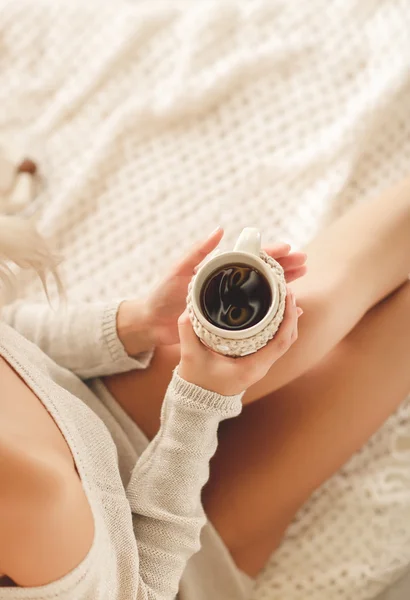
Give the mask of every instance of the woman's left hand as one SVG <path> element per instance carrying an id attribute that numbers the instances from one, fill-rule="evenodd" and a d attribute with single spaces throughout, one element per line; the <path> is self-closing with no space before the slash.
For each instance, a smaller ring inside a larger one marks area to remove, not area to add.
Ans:
<path id="1" fill-rule="evenodd" d="M 117 323 L 119 336 L 128 354 L 132 356 L 156 346 L 176 344 L 179 340 L 178 325 L 178 318 L 185 311 L 188 285 L 196 269 L 218 245 L 223 236 L 223 230 L 219 227 L 205 240 L 197 244 L 182 261 L 175 266 L 145 302 L 125 301 L 121 304 L 118 313 Z M 264 248 L 267 253 L 281 264 L 285 272 L 285 278 L 288 283 L 306 274 L 306 254 L 299 252 L 291 252 L 291 248 L 288 244 L 278 243 Z"/>

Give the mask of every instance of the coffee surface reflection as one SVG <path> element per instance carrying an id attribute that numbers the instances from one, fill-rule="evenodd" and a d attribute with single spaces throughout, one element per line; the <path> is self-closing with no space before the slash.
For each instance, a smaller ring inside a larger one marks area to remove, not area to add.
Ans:
<path id="1" fill-rule="evenodd" d="M 237 264 L 228 264 L 215 270 L 206 280 L 201 291 L 201 307 L 204 314 L 211 323 L 220 328 L 228 330 L 242 330 L 253 326 L 263 319 L 267 313 L 271 304 L 272 298 L 270 286 L 265 276 L 256 269 L 247 265 Z"/>

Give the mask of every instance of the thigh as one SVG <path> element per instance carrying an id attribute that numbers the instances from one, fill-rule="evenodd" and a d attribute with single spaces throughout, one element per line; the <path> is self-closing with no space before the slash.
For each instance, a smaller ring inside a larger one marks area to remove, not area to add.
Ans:
<path id="1" fill-rule="evenodd" d="M 218 450 L 212 462 L 210 480 L 204 491 L 204 503 L 207 514 L 226 543 L 239 567 L 252 576 L 257 574 L 279 542 L 293 516 L 314 490 L 357 451 L 396 408 L 410 390 L 410 282 L 369 312 L 357 327 L 314 369 L 270 396 L 246 407 L 239 418 L 221 423 Z"/>
<path id="2" fill-rule="evenodd" d="M 150 367 L 144 370 L 133 371 L 105 377 L 104 382 L 110 392 L 125 411 L 137 424 L 149 439 L 153 439 L 159 428 L 161 407 L 165 393 L 172 376 L 172 371 L 180 361 L 180 346 L 178 344 L 171 346 L 164 346 L 156 348 Z"/>

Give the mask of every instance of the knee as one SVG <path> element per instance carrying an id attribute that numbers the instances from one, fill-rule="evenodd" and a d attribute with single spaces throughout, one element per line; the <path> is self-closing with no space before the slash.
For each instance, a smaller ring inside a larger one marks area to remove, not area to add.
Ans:
<path id="1" fill-rule="evenodd" d="M 300 320 L 300 334 L 307 337 L 307 344 L 312 351 L 312 355 L 322 357 L 328 352 L 349 333 L 367 312 L 368 308 L 359 290 L 355 289 L 348 277 L 339 272 L 321 281 L 316 277 L 300 288 L 300 292 L 297 296 L 299 304 L 305 312 Z"/>
<path id="2" fill-rule="evenodd" d="M 399 296 L 401 300 L 409 305 L 410 303 L 410 275 L 407 280 L 396 292 Z"/>

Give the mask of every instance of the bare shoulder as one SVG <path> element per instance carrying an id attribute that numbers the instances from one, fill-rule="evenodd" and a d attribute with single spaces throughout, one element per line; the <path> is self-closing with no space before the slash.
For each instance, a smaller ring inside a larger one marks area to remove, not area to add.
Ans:
<path id="1" fill-rule="evenodd" d="M 3 442 L 0 434 L 0 573 L 7 575 L 18 585 L 28 587 L 44 585 L 60 578 L 70 572 L 83 560 L 91 546 L 94 534 L 94 524 L 92 514 L 80 481 L 74 472 L 53 467 L 46 461 L 35 459 L 20 451 L 18 447 Z"/>

